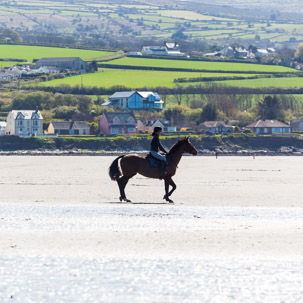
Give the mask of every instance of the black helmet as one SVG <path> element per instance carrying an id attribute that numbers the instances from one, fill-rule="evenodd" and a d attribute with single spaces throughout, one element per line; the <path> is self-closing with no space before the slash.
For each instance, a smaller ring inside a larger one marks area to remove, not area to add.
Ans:
<path id="1" fill-rule="evenodd" d="M 152 135 L 153 137 L 155 134 L 156 133 L 163 130 L 162 129 L 161 127 L 154 127 Z"/>

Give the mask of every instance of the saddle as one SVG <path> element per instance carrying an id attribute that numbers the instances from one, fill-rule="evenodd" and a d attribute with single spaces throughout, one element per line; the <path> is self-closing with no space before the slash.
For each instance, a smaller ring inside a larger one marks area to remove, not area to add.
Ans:
<path id="1" fill-rule="evenodd" d="M 146 157 L 147 160 L 149 160 L 150 166 L 153 167 L 160 167 L 161 163 L 161 160 L 158 159 L 154 157 L 149 153 Z M 165 166 L 169 165 L 168 164 L 168 161 L 166 160 Z"/>

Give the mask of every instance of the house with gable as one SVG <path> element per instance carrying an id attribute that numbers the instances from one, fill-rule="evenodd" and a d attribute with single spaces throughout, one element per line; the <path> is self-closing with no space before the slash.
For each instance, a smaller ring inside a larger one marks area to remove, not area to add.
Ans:
<path id="1" fill-rule="evenodd" d="M 290 121 L 290 125 L 292 129 L 292 132 L 303 132 L 303 119 L 295 119 L 297 120 L 292 120 Z"/>
<path id="2" fill-rule="evenodd" d="M 227 134 L 232 133 L 234 129 L 233 126 L 223 121 L 205 121 L 198 126 L 197 129 L 198 132 L 211 132 L 214 134 Z"/>
<path id="3" fill-rule="evenodd" d="M 266 134 L 285 133 L 291 133 L 291 129 L 292 129 L 290 125 L 284 123 L 277 120 L 259 120 L 247 126 L 246 127 L 246 128 L 251 130 L 257 134 L 263 135 Z"/>
<path id="4" fill-rule="evenodd" d="M 39 136 L 43 135 L 43 118 L 41 112 L 37 109 L 35 110 L 13 110 L 9 112 L 7 119 L 7 124 L 5 130 L 5 135 L 31 136 Z"/>
<path id="5" fill-rule="evenodd" d="M 155 110 L 160 111 L 164 108 L 164 103 L 158 93 L 153 92 L 133 91 L 125 91 L 123 92 L 117 92 L 110 96 L 108 101 L 107 101 L 101 105 L 106 106 L 110 106 L 114 108 L 114 109 L 119 108 L 127 110 Z"/>
<path id="6" fill-rule="evenodd" d="M 7 123 L 4 121 L 0 121 L 0 136 L 5 135 L 5 130 Z"/>
<path id="7" fill-rule="evenodd" d="M 59 121 L 57 122 L 51 122 L 49 125 L 48 130 L 48 134 L 69 135 L 90 135 L 90 128 L 87 122 L 85 121 L 74 121 L 70 122 L 66 121 Z"/>
<path id="8" fill-rule="evenodd" d="M 164 44 L 163 45 L 153 46 L 143 46 L 141 53 L 142 54 L 146 56 L 154 56 L 152 55 L 159 56 L 170 56 L 181 57 L 185 56 L 185 53 L 182 52 L 181 53 L 179 44 L 176 42 L 164 42 Z"/>
<path id="9" fill-rule="evenodd" d="M 36 68 L 38 69 L 41 67 L 48 66 L 48 70 L 50 67 L 54 67 L 58 68 L 60 71 L 67 70 L 78 71 L 82 71 L 89 72 L 90 70 L 89 64 L 78 57 L 65 57 L 61 58 L 61 57 L 57 58 L 53 57 L 55 58 L 43 58 L 39 59 L 36 63 Z"/>
<path id="10" fill-rule="evenodd" d="M 136 134 L 137 132 L 137 127 L 136 129 L 137 122 L 136 118 L 132 112 L 110 112 L 104 111 L 103 115 L 101 116 L 100 123 L 100 132 L 106 134 Z"/>

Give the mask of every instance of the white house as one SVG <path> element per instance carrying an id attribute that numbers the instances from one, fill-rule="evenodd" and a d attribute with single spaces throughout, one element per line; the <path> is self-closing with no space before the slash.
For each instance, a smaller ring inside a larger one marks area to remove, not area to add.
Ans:
<path id="1" fill-rule="evenodd" d="M 8 115 L 7 120 L 7 124 L 5 130 L 5 134 L 9 135 L 28 136 L 39 136 L 43 135 L 43 119 L 42 115 L 39 110 L 12 110 Z"/>
<path id="2" fill-rule="evenodd" d="M 5 130 L 7 123 L 4 121 L 0 121 L 0 136 L 5 135 Z"/>

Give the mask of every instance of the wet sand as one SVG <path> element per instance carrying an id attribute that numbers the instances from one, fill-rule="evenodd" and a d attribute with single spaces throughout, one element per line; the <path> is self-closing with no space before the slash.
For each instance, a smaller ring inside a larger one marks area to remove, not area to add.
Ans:
<path id="1" fill-rule="evenodd" d="M 93 302 L 100 297 L 99 283 L 109 283 L 102 288 L 105 302 L 202 302 L 237 302 L 250 299 L 250 302 L 278 302 L 285 300 L 296 302 L 303 297 L 303 288 L 299 281 L 303 280 L 303 228 L 302 187 L 303 157 L 242 157 L 183 157 L 175 178 L 177 189 L 172 198 L 175 202 L 172 206 L 162 200 L 164 189 L 163 181 L 147 179 L 136 175 L 126 187 L 127 196 L 134 203 L 120 203 L 117 184 L 109 179 L 107 170 L 114 157 L 64 157 L 2 156 L 0 160 L 0 257 L 1 261 L 0 272 L 5 278 L 0 284 L 0 292 L 5 293 L 6 302 L 22 302 L 22 297 L 30 300 L 36 296 L 42 302 L 52 302 L 57 294 L 62 293 L 61 302 L 69 302 L 72 298 L 66 289 L 72 285 L 76 289 L 73 302 Z M 29 281 L 40 278 L 46 280 L 25 296 Z M 153 283 L 161 275 L 169 290 Z M 137 278 L 137 282 L 128 291 L 129 279 Z M 53 295 L 44 289 L 49 282 Z M 29 267 L 33 268 L 33 274 L 28 276 Z M 125 268 L 129 269 L 131 276 L 126 276 Z M 112 271 L 112 266 L 117 263 L 121 264 Z M 86 282 L 86 288 L 76 288 Z M 73 276 L 74 270 L 83 274 Z M 14 278 L 10 274 L 11 268 L 15 273 Z M 43 264 L 48 264 L 46 273 Z M 17 285 L 12 289 L 11 282 Z M 143 278 L 145 272 L 147 280 Z"/>

